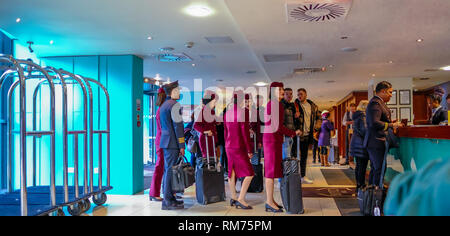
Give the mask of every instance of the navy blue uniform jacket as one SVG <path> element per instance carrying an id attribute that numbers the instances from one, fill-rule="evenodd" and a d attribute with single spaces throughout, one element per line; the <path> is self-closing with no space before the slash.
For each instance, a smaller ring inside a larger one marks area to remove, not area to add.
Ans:
<path id="1" fill-rule="evenodd" d="M 176 101 L 168 97 L 161 107 L 160 111 L 161 133 L 160 148 L 167 149 L 185 149 L 184 127 L 181 112 L 181 105 Z"/>
<path id="2" fill-rule="evenodd" d="M 371 99 L 367 108 L 366 111 L 367 133 L 366 131 L 364 142 L 364 147 L 369 148 L 381 148 L 379 149 L 385 148 L 385 146 L 387 131 L 391 122 L 391 114 L 389 109 L 383 100 L 377 96 Z"/>

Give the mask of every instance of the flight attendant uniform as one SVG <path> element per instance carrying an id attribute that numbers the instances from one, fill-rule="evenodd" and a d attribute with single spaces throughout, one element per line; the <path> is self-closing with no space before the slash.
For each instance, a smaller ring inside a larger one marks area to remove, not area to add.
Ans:
<path id="1" fill-rule="evenodd" d="M 205 105 L 202 110 L 202 114 L 199 116 L 194 125 L 194 129 L 200 133 L 199 139 L 200 147 L 201 151 L 203 155 L 203 159 L 207 157 L 206 138 L 208 138 L 208 149 L 210 157 L 214 157 L 214 153 L 213 136 L 216 146 L 218 143 L 218 139 L 216 126 L 217 126 L 216 118 L 214 109 L 212 109 L 207 105 Z M 207 131 L 211 131 L 214 135 L 211 137 L 205 134 L 203 134 Z"/>
<path id="2" fill-rule="evenodd" d="M 160 197 L 160 192 L 162 180 L 164 172 L 164 153 L 163 149 L 160 148 L 161 130 L 160 117 L 160 107 L 157 111 L 156 116 L 156 120 L 157 130 L 155 142 L 157 158 L 157 160 L 155 168 L 149 195 L 151 197 Z"/>
<path id="3" fill-rule="evenodd" d="M 246 109 L 241 109 L 234 105 L 224 114 L 224 123 L 225 145 L 226 150 L 228 158 L 228 169 L 230 173 L 234 170 L 236 178 L 240 178 L 247 177 L 255 175 L 253 168 L 248 155 L 249 153 L 253 153 L 253 149 L 252 144 L 250 140 L 250 124 L 247 116 L 246 115 Z"/>
<path id="4" fill-rule="evenodd" d="M 284 117 L 284 107 L 282 103 L 278 101 L 269 101 L 266 107 L 265 117 L 266 125 L 264 134 L 263 139 L 264 154 L 265 173 L 265 177 L 270 179 L 281 178 L 283 177 L 282 164 L 282 152 L 283 136 L 288 136 L 293 137 L 296 135 L 295 131 L 290 130 L 283 125 Z M 278 105 L 278 113 L 276 108 Z"/>

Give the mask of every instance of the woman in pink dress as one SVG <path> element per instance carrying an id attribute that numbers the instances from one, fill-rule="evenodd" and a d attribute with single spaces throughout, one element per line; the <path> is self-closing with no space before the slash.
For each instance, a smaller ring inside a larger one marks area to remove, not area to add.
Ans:
<path id="1" fill-rule="evenodd" d="M 197 117 L 194 125 L 194 129 L 200 133 L 199 137 L 199 141 L 200 147 L 203 157 L 203 158 L 207 158 L 207 151 L 209 151 L 209 157 L 213 158 L 215 153 L 214 154 L 214 150 L 218 145 L 218 141 L 217 130 L 216 128 L 217 124 L 215 112 L 215 106 L 217 97 L 215 93 L 210 91 L 205 91 L 205 96 L 202 101 L 203 107 L 201 114 Z M 216 155 L 220 156 L 219 150 L 216 150 Z M 208 149 L 206 143 L 206 139 L 208 139 Z"/>
<path id="2" fill-rule="evenodd" d="M 254 171 L 250 160 L 253 155 L 253 147 L 250 138 L 250 124 L 248 110 L 244 106 L 243 97 L 243 93 L 234 93 L 233 103 L 224 115 L 224 124 L 225 144 L 226 152 L 228 157 L 229 185 L 231 195 L 230 205 L 247 210 L 253 209 L 245 200 L 246 194 L 254 175 Z M 238 200 L 236 197 L 236 178 L 244 178 L 241 189 Z"/>
<path id="3" fill-rule="evenodd" d="M 161 129 L 160 120 L 160 109 L 158 109 L 156 115 L 157 132 L 155 141 L 157 158 L 157 162 L 155 168 L 149 195 L 151 201 L 161 201 L 163 200 L 160 196 L 161 185 L 164 172 L 164 153 L 160 146 Z M 158 91 L 157 103 L 155 104 L 160 108 L 166 99 L 166 95 L 162 86 Z"/>
<path id="4" fill-rule="evenodd" d="M 265 172 L 266 192 L 267 196 L 266 211 L 277 212 L 283 212 L 279 204 L 274 201 L 274 179 L 283 177 L 282 164 L 282 152 L 283 136 L 288 136 L 293 137 L 296 135 L 301 135 L 301 131 L 298 130 L 294 132 L 283 125 L 284 117 L 284 108 L 281 101 L 284 96 L 284 87 L 283 83 L 273 82 L 270 87 L 271 90 L 270 95 L 270 100 L 266 107 L 265 118 L 264 136 L 263 140 Z"/>

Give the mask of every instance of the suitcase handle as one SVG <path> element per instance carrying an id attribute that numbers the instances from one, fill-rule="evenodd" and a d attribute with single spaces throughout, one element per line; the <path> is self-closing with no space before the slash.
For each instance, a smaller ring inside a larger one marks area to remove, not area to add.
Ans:
<path id="1" fill-rule="evenodd" d="M 254 139 L 254 152 L 256 155 L 257 151 L 257 144 L 256 133 L 253 135 Z"/>
<path id="2" fill-rule="evenodd" d="M 212 136 L 213 148 L 214 152 L 214 156 L 216 167 L 217 172 L 220 172 L 220 164 L 218 163 L 216 149 L 215 142 L 215 138 L 216 137 Z"/>

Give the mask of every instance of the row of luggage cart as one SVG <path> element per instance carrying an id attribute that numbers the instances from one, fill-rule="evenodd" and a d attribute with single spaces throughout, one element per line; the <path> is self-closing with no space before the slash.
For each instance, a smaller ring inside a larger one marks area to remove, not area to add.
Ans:
<path id="1" fill-rule="evenodd" d="M 110 182 L 110 106 L 108 90 L 98 81 L 51 67 L 42 67 L 29 60 L 18 60 L 9 55 L 0 55 L 0 67 L 4 72 L 0 79 L 1 105 L 6 117 L 0 117 L 2 137 L 1 142 L 1 151 L 8 161 L 1 163 L 1 168 L 6 171 L 6 188 L 0 195 L 0 216 L 45 216 L 50 215 L 65 216 L 64 209 L 72 215 L 77 216 L 89 210 L 91 206 L 90 198 L 97 205 L 104 205 L 107 200 L 106 192 L 112 189 Z M 106 119 L 100 119 L 101 115 L 100 108 L 94 112 L 94 102 L 101 93 L 106 102 Z M 61 125 L 56 125 L 56 97 L 61 97 L 62 110 L 61 115 Z M 81 104 L 81 115 L 69 117 L 69 109 L 74 107 L 73 103 Z M 80 98 L 68 93 L 68 86 L 78 86 L 82 92 Z M 82 127 L 78 129 L 74 128 L 69 129 L 69 122 L 82 122 Z M 38 147 L 41 151 L 44 144 L 47 151 L 45 155 L 40 155 L 38 160 Z M 62 153 L 55 153 L 57 142 L 62 144 Z M 32 98 L 32 113 L 25 107 Z M 41 118 L 48 109 L 48 124 Z M 106 184 L 103 183 L 103 166 L 106 166 Z M 47 167 L 37 163 L 43 159 L 50 164 Z M 94 138 L 99 145 L 95 150 L 99 153 L 94 154 Z M 48 181 L 41 181 L 41 175 L 47 175 Z M 72 152 L 73 163 L 69 163 L 69 152 Z M 62 133 L 62 141 L 57 139 L 57 134 Z M 62 162 L 62 172 L 56 162 Z M 19 187 L 14 182 L 17 178 L 20 182 Z M 106 136 L 106 148 L 102 145 Z M 69 174 L 74 174 L 71 182 Z M 94 121 L 99 124 L 95 129 Z M 43 97 L 41 93 L 50 93 Z M 73 144 L 69 145 L 69 140 L 73 140 Z M 94 180 L 95 173 L 99 179 Z M 95 94 L 94 89 L 101 92 Z M 95 112 L 99 116 L 94 118 Z M 107 123 L 101 125 L 102 120 Z M 13 166 L 20 162 L 18 167 Z M 46 138 L 49 142 L 42 141 Z"/>

